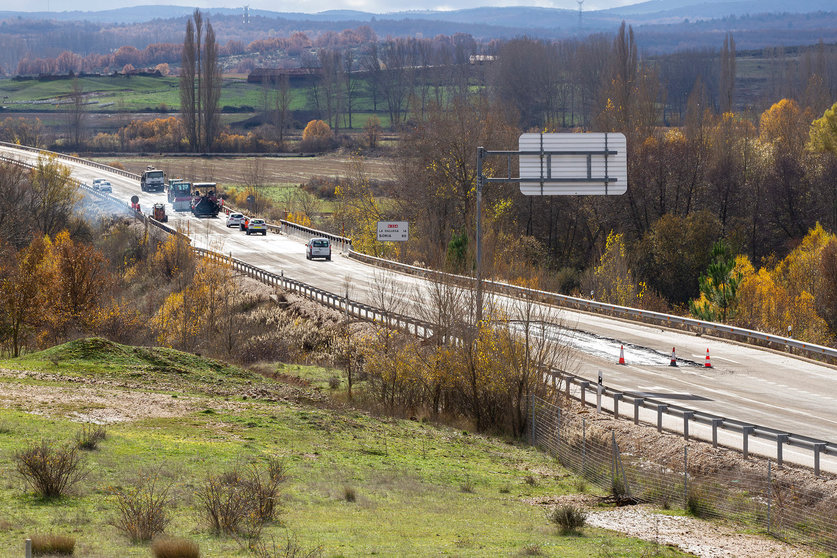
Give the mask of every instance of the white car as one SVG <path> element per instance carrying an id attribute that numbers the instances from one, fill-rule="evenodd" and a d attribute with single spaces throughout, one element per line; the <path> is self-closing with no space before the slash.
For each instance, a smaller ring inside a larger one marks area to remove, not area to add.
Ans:
<path id="1" fill-rule="evenodd" d="M 243 223 L 245 219 L 244 215 L 240 213 L 230 213 L 227 218 L 226 222 L 226 226 L 229 227 L 237 226 L 240 227 Z"/>
<path id="2" fill-rule="evenodd" d="M 107 180 L 103 178 L 94 178 L 92 182 L 92 188 L 95 190 L 99 190 L 100 184 L 104 182 L 107 182 Z"/>
<path id="3" fill-rule="evenodd" d="M 112 193 L 112 186 L 110 182 L 108 181 L 103 181 L 98 183 L 98 185 L 94 186 L 94 188 L 101 192 L 105 192 Z"/>
<path id="4" fill-rule="evenodd" d="M 323 258 L 329 262 L 331 259 L 331 250 L 330 241 L 325 238 L 311 238 L 306 245 L 306 258 L 310 260 L 317 258 Z"/>
<path id="5" fill-rule="evenodd" d="M 246 232 L 247 236 L 248 235 L 260 233 L 265 236 L 266 236 L 267 229 L 265 221 L 262 219 L 251 219 L 248 224 Z"/>

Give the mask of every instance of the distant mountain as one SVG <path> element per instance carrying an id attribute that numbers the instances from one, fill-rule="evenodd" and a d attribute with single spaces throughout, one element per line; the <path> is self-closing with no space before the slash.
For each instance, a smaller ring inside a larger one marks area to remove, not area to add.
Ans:
<path id="1" fill-rule="evenodd" d="M 578 10 L 531 7 L 489 7 L 448 11 L 408 11 L 379 14 L 349 10 L 335 10 L 313 14 L 294 12 L 284 13 L 251 9 L 249 23 L 242 22 L 242 8 L 212 8 L 203 11 L 211 18 L 220 45 L 234 39 L 246 43 L 258 39 L 301 32 L 315 38 L 323 33 L 368 26 L 380 37 L 429 37 L 467 33 L 479 41 L 525 36 L 553 40 L 583 38 L 595 33 L 613 34 L 623 20 L 632 25 L 642 49 L 649 54 L 691 49 L 720 48 L 724 32 L 733 31 L 738 49 L 756 49 L 779 45 L 810 45 L 818 42 L 837 43 L 837 0 L 801 0 L 786 5 L 778 0 L 705 1 L 698 3 L 693 0 L 651 0 L 639 4 L 606 10 L 584 11 L 580 23 Z M 194 10 L 189 7 L 157 5 L 99 11 L 39 12 L 0 12 L 0 44 L 16 46 L 0 50 L 0 68 L 15 68 L 22 57 L 53 56 L 55 49 L 77 52 L 110 52 L 124 44 L 143 49 L 153 42 L 180 41 L 185 20 Z M 29 45 L 28 50 L 15 48 L 19 43 Z M 153 20 L 158 23 L 149 26 L 145 23 Z"/>
<path id="2" fill-rule="evenodd" d="M 385 13 L 374 13 L 350 10 L 333 10 L 316 13 L 285 12 L 251 9 L 249 15 L 290 21 L 320 23 L 331 22 L 349 22 L 359 24 L 386 21 L 430 21 L 524 30 L 529 29 L 578 28 L 578 10 L 517 6 L 512 7 L 486 7 L 447 11 L 420 10 Z M 837 12 L 836 0 L 799 0 L 795 2 L 780 0 L 703 1 L 687 0 L 650 0 L 645 2 L 604 10 L 584 10 L 583 25 L 588 30 L 611 29 L 614 21 L 626 20 L 630 23 L 677 23 L 687 20 L 699 20 L 762 14 Z M 16 18 L 64 21 L 89 21 L 99 23 L 137 23 L 151 20 L 186 17 L 194 11 L 191 7 L 161 5 L 153 5 L 97 11 L 34 12 L 1 11 L 0 19 Z M 237 16 L 242 15 L 242 8 L 210 8 L 202 11 L 210 15 Z"/>
<path id="3" fill-rule="evenodd" d="M 615 15 L 636 21 L 656 20 L 669 22 L 687 19 L 707 19 L 764 14 L 798 14 L 837 11 L 837 3 L 833 0 L 803 0 L 796 2 L 789 2 L 785 0 L 743 0 L 739 1 L 695 2 L 695 0 L 651 0 L 646 2 L 593 12 L 597 15 Z"/>

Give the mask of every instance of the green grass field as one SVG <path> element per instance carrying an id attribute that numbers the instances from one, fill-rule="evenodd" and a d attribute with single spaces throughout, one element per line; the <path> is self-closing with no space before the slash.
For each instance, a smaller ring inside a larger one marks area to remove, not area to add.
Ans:
<path id="1" fill-rule="evenodd" d="M 108 77 L 79 77 L 78 82 L 84 94 L 86 110 L 92 112 L 139 112 L 178 111 L 180 105 L 178 77 L 110 76 Z M 67 104 L 72 87 L 72 81 L 67 79 L 46 81 L 32 80 L 15 81 L 10 79 L 0 80 L 0 99 L 7 113 L 18 111 L 59 112 L 68 110 Z M 246 79 L 225 77 L 223 81 L 219 106 L 237 109 L 264 110 L 266 90 L 261 85 L 248 83 Z M 362 86 L 353 104 L 352 129 L 360 130 L 373 113 L 372 102 Z M 311 87 L 306 86 L 292 88 L 290 110 L 310 109 Z M 389 126 L 389 117 L 380 105 L 376 115 L 384 128 Z"/>
<path id="2" fill-rule="evenodd" d="M 133 545 L 111 525 L 117 509 L 108 488 L 128 486 L 139 471 L 157 467 L 172 486 L 172 520 L 166 532 L 198 541 L 202 557 L 249 556 L 249 550 L 232 538 L 211 535 L 194 494 L 207 472 L 219 472 L 242 462 L 278 454 L 289 464 L 290 478 L 284 488 L 279 519 L 266 527 L 262 539 L 283 543 L 290 534 L 307 550 L 322 546 L 323 556 L 511 556 L 539 551 L 540 555 L 570 557 L 651 555 L 652 544 L 585 527 L 580 536 L 562 536 L 546 521 L 544 508 L 530 502 L 573 492 L 577 482 L 549 456 L 522 444 L 414 421 L 379 418 L 327 402 L 328 379 L 340 372 L 315 367 L 263 365 L 259 368 L 300 377 L 305 381 L 280 383 L 255 372 L 172 350 L 128 347 L 96 339 L 76 341 L 18 359 L 0 361 L 0 490 L 0 556 L 22 556 L 23 542 L 28 535 L 43 533 L 67 534 L 77 538 L 77 557 L 151 556 L 148 544 Z M 107 439 L 84 457 L 90 474 L 69 496 L 47 501 L 34 497 L 14 471 L 12 453 L 39 439 L 70 441 L 81 427 L 80 422 L 92 416 L 110 420 Z M 346 490 L 355 491 L 355 502 L 346 501 Z M 681 555 L 666 549 L 664 555 Z"/>

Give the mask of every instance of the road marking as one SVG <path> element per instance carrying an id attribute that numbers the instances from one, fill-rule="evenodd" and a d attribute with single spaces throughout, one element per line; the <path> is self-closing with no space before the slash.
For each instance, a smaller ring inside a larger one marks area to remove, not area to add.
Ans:
<path id="1" fill-rule="evenodd" d="M 740 364 L 740 362 L 735 360 L 720 356 L 710 355 L 710 360 L 723 360 L 732 363 L 736 364 Z M 692 357 L 698 359 L 705 359 L 706 354 L 692 354 Z"/>

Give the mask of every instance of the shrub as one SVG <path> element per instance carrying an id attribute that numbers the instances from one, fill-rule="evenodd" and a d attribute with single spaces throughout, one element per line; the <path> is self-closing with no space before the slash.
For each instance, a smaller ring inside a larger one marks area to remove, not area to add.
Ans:
<path id="1" fill-rule="evenodd" d="M 45 498 L 59 497 L 87 476 L 87 471 L 83 468 L 82 458 L 75 446 L 54 447 L 51 442 L 44 440 L 37 444 L 30 445 L 27 449 L 15 453 L 13 459 L 17 472 L 36 493 Z"/>
<path id="2" fill-rule="evenodd" d="M 563 505 L 555 508 L 549 513 L 548 518 L 551 522 L 560 528 L 562 533 L 573 533 L 585 525 L 587 514 L 582 510 L 571 505 Z"/>
<path id="3" fill-rule="evenodd" d="M 347 486 L 343 488 L 344 497 L 345 501 L 351 503 L 356 501 L 356 490 L 352 487 Z"/>
<path id="4" fill-rule="evenodd" d="M 151 547 L 154 558 L 200 558 L 200 550 L 198 544 L 188 539 L 163 537 L 155 540 Z"/>
<path id="5" fill-rule="evenodd" d="M 335 389 L 339 388 L 340 384 L 340 380 L 337 376 L 333 376 L 329 378 L 328 382 L 330 389 L 334 390 Z"/>
<path id="6" fill-rule="evenodd" d="M 706 518 L 713 514 L 713 509 L 707 497 L 701 490 L 694 486 L 690 486 L 687 498 L 687 511 L 692 515 L 699 518 Z"/>
<path id="7" fill-rule="evenodd" d="M 306 126 L 302 134 L 302 140 L 300 147 L 300 151 L 321 151 L 330 148 L 334 140 L 333 131 L 327 123 L 321 120 L 312 120 Z"/>
<path id="8" fill-rule="evenodd" d="M 540 545 L 535 543 L 524 546 L 518 554 L 520 556 L 540 556 L 544 554 L 544 553 Z"/>
<path id="9" fill-rule="evenodd" d="M 82 426 L 82 428 L 76 435 L 76 441 L 78 449 L 87 450 L 95 450 L 100 442 L 106 439 L 107 435 L 107 431 L 105 427 L 92 424 L 86 424 Z"/>
<path id="10" fill-rule="evenodd" d="M 133 542 L 149 541 L 163 532 L 170 520 L 167 509 L 170 503 L 168 495 L 171 484 L 161 486 L 159 482 L 159 470 L 148 473 L 141 472 L 132 486 L 124 489 L 113 489 L 112 493 L 116 496 L 119 515 L 112 524 Z"/>
<path id="11" fill-rule="evenodd" d="M 323 550 L 320 546 L 309 549 L 305 549 L 299 544 L 294 535 L 289 534 L 284 544 L 278 544 L 273 539 L 269 545 L 263 541 L 254 545 L 253 550 L 256 558 L 318 558 L 322 556 Z"/>
<path id="12" fill-rule="evenodd" d="M 76 542 L 73 537 L 64 535 L 49 534 L 47 535 L 34 535 L 30 537 L 32 542 L 32 555 L 73 555 Z"/>
<path id="13" fill-rule="evenodd" d="M 279 488 L 287 478 L 286 466 L 283 461 L 275 457 L 270 457 L 264 467 L 251 463 L 245 467 L 237 467 L 230 471 L 217 475 L 208 474 L 202 487 L 198 490 L 197 497 L 203 508 L 214 532 L 257 538 L 263 524 L 274 518 L 278 510 Z"/>

